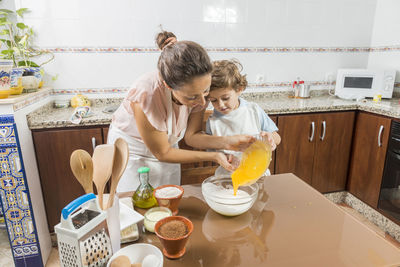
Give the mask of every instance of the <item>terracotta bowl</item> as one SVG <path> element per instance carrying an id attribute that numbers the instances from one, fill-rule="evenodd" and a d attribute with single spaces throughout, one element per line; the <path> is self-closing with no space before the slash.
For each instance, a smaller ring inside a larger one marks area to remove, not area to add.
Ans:
<path id="1" fill-rule="evenodd" d="M 176 259 L 182 257 L 186 251 L 185 246 L 188 240 L 188 239 L 192 232 L 194 227 L 192 222 L 188 218 L 181 216 L 169 216 L 157 222 L 155 226 L 155 232 L 163 246 L 163 254 L 168 258 L 172 259 Z M 188 233 L 180 238 L 169 238 L 163 237 L 160 233 L 160 227 L 164 224 L 174 220 L 178 220 L 184 222 L 188 229 Z"/>
<path id="2" fill-rule="evenodd" d="M 159 206 L 161 207 L 165 207 L 169 208 L 172 212 L 173 215 L 177 215 L 178 213 L 178 209 L 179 203 L 184 193 L 184 189 L 180 186 L 176 185 L 162 185 L 164 186 L 160 186 L 154 189 L 153 194 L 157 201 Z M 156 192 L 160 189 L 164 188 L 167 187 L 175 187 L 181 190 L 181 194 L 175 197 L 167 198 L 163 198 L 157 197 Z"/>

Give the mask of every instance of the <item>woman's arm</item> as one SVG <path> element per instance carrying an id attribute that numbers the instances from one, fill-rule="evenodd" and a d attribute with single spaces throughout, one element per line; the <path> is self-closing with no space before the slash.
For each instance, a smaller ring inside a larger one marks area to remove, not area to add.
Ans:
<path id="1" fill-rule="evenodd" d="M 188 120 L 188 124 L 184 139 L 187 145 L 200 149 L 215 149 L 220 150 L 224 149 L 229 150 L 243 150 L 248 147 L 251 143 L 255 141 L 255 138 L 249 135 L 220 136 L 214 136 L 206 134 L 202 131 L 202 127 L 204 112 L 204 110 L 199 112 L 191 113 Z"/>
<path id="2" fill-rule="evenodd" d="M 138 130 L 145 144 L 152 153 L 159 161 L 171 163 L 184 163 L 202 161 L 212 161 L 216 162 L 226 169 L 233 170 L 233 168 L 223 153 L 217 152 L 189 151 L 191 150 L 176 149 L 170 146 L 166 132 L 159 131 L 151 125 L 139 104 L 132 102 L 131 105 L 135 118 Z"/>

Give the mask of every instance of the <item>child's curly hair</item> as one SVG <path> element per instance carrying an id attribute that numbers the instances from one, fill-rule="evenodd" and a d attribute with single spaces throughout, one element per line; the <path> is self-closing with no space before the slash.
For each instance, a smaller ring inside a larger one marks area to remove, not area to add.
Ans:
<path id="1" fill-rule="evenodd" d="M 236 91 L 241 91 L 239 90 L 245 89 L 248 83 L 245 75 L 241 75 L 240 71 L 241 72 L 243 68 L 239 61 L 235 59 L 229 60 L 222 60 L 214 61 L 213 63 L 212 80 L 210 88 L 210 91 L 223 88 L 232 88 Z"/>

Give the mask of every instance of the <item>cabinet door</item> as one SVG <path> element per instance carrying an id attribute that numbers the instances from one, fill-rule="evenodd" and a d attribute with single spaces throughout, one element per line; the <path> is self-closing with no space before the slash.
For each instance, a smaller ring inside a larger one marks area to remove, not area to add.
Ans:
<path id="1" fill-rule="evenodd" d="M 73 151 L 77 149 L 83 149 L 93 155 L 92 138 L 95 138 L 97 144 L 102 144 L 102 135 L 101 128 L 91 128 L 89 129 L 59 130 L 41 131 L 33 132 L 33 138 L 35 146 L 37 162 L 41 180 L 42 192 L 43 193 L 49 229 L 53 233 L 54 227 L 60 220 L 61 210 L 70 202 L 76 198 L 84 194 L 84 191 L 79 183 L 75 178 L 70 168 L 70 156 Z"/>
<path id="2" fill-rule="evenodd" d="M 355 114 L 355 112 L 335 112 L 333 113 L 320 113 L 318 121 L 318 134 L 316 137 L 316 145 L 314 157 L 314 161 L 312 181 L 312 186 L 320 192 L 328 192 L 345 190 L 348 170 L 351 147 Z"/>
<path id="3" fill-rule="evenodd" d="M 367 113 L 358 113 L 352 151 L 353 151 L 352 156 L 349 177 L 348 186 L 349 192 L 374 208 L 377 208 L 377 206 L 382 178 L 385 159 L 391 122 L 391 119 Z"/>
<path id="4" fill-rule="evenodd" d="M 279 132 L 282 140 L 276 151 L 275 173 L 279 174 L 282 173 L 293 173 L 309 184 L 311 184 L 315 146 L 317 135 L 317 123 L 318 115 L 312 114 L 310 115 L 295 115 L 279 116 L 278 123 Z"/>
<path id="5" fill-rule="evenodd" d="M 270 165 L 269 164 L 269 169 L 271 173 L 271 174 L 275 174 L 275 165 L 276 159 L 275 161 L 276 155 L 276 151 L 273 151 L 272 155 L 272 159 Z M 270 116 L 270 117 L 274 122 L 277 126 L 278 125 L 277 123 L 278 117 L 276 116 Z M 278 132 L 279 134 L 279 131 Z"/>
<path id="6" fill-rule="evenodd" d="M 103 136 L 103 143 L 106 144 L 107 142 L 108 133 L 109 129 L 109 126 L 107 127 L 102 128 Z"/>

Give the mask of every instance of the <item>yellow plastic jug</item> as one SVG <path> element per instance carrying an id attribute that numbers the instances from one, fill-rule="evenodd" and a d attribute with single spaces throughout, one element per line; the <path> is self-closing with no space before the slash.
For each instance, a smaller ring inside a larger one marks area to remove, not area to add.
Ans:
<path id="1" fill-rule="evenodd" d="M 258 136 L 256 141 L 252 144 L 243 152 L 239 167 L 232 173 L 231 177 L 234 191 L 234 195 L 236 195 L 237 189 L 241 186 L 249 185 L 254 183 L 264 174 L 268 167 L 270 163 L 272 154 L 271 146 L 270 145 L 265 137 Z"/>

